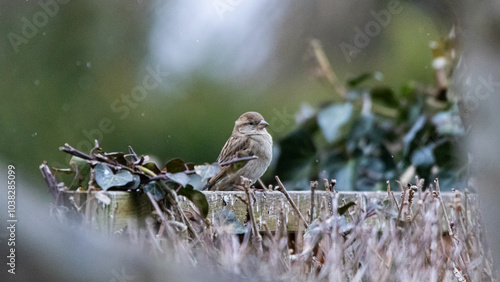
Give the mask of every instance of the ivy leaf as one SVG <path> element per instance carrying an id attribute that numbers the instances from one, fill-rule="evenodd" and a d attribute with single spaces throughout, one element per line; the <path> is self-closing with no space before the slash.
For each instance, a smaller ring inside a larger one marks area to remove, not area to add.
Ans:
<path id="1" fill-rule="evenodd" d="M 377 87 L 372 89 L 370 93 L 371 95 L 372 101 L 381 105 L 384 106 L 391 108 L 398 108 L 399 106 L 399 100 L 395 97 L 394 93 L 391 88 L 385 87 Z"/>
<path id="2" fill-rule="evenodd" d="M 423 166 L 429 166 L 434 164 L 435 160 L 433 152 L 435 145 L 433 142 L 432 144 L 428 145 L 413 152 L 412 156 L 411 157 L 411 161 L 412 165 L 416 167 Z"/>
<path id="3" fill-rule="evenodd" d="M 342 153 L 330 153 L 326 158 L 322 165 L 322 169 L 329 174 L 330 177 L 336 179 L 337 181 L 335 189 L 342 191 L 349 191 L 354 190 L 355 171 L 357 160 L 353 158 L 349 159 Z"/>
<path id="4" fill-rule="evenodd" d="M 187 185 L 190 180 L 190 178 L 184 172 L 172 173 L 167 172 L 166 175 L 168 178 L 177 183 L 178 183 L 184 187 Z"/>
<path id="5" fill-rule="evenodd" d="M 172 173 L 182 172 L 186 170 L 185 162 L 182 159 L 176 158 L 168 161 L 166 165 L 165 165 L 167 172 Z"/>
<path id="6" fill-rule="evenodd" d="M 75 175 L 73 180 L 69 187 L 70 190 L 75 190 L 81 187 L 86 190 L 88 189 L 88 185 L 90 178 L 90 164 L 85 160 L 81 158 L 74 156 L 70 159 L 70 165 Z"/>
<path id="7" fill-rule="evenodd" d="M 201 178 L 201 182 L 204 183 L 210 178 L 216 175 L 220 172 L 221 168 L 219 164 L 217 163 L 212 163 L 214 164 L 206 165 L 195 165 L 194 167 L 196 174 L 200 176 Z"/>
<path id="8" fill-rule="evenodd" d="M 276 174 L 287 180 L 297 180 L 300 178 L 307 178 L 312 167 L 312 163 L 315 159 L 316 149 L 311 136 L 309 133 L 302 129 L 296 130 L 280 141 L 280 152 L 276 168 Z"/>
<path id="9" fill-rule="evenodd" d="M 151 193 L 151 194 L 156 201 L 162 200 L 165 197 L 166 193 L 166 191 L 155 181 L 153 181 L 148 183 L 143 186 L 143 191 L 146 193 Z"/>
<path id="10" fill-rule="evenodd" d="M 355 202 L 352 201 L 347 203 L 341 207 L 338 208 L 337 211 L 339 215 L 343 215 L 347 212 L 350 207 L 356 205 Z"/>
<path id="11" fill-rule="evenodd" d="M 123 186 L 122 185 L 123 190 L 132 190 L 136 189 L 140 186 L 141 182 L 141 177 L 139 175 L 133 174 L 133 181 Z"/>
<path id="12" fill-rule="evenodd" d="M 421 115 L 414 124 L 408 133 L 404 136 L 403 140 L 404 150 L 404 156 L 408 156 L 410 152 L 410 148 L 412 143 L 413 143 L 416 138 L 418 134 L 424 127 L 426 122 L 426 118 L 425 115 Z"/>
<path id="13" fill-rule="evenodd" d="M 303 238 L 304 242 L 303 250 L 301 254 L 302 255 L 306 255 L 310 253 L 315 248 L 322 237 L 322 223 L 319 218 L 313 221 L 309 226 L 305 233 Z"/>
<path id="14" fill-rule="evenodd" d="M 95 167 L 95 179 L 98 184 L 102 189 L 107 190 L 112 187 L 117 187 L 124 186 L 128 184 L 133 181 L 134 181 L 134 177 L 132 173 L 126 170 L 119 170 L 116 174 L 106 165 L 102 163 L 98 163 Z"/>
<path id="15" fill-rule="evenodd" d="M 432 119 L 432 123 L 435 125 L 438 132 L 443 135 L 455 135 L 462 136 L 465 132 L 460 116 L 450 111 L 446 112 L 442 112 L 435 115 Z"/>
<path id="16" fill-rule="evenodd" d="M 125 157 L 125 154 L 121 152 L 113 152 L 111 153 L 104 153 L 104 156 L 119 163 L 119 164 L 127 166 L 129 162 L 128 161 Z"/>
<path id="17" fill-rule="evenodd" d="M 372 79 L 374 76 L 374 74 L 372 73 L 363 73 L 363 74 L 348 80 L 347 83 L 350 87 L 355 87 L 368 80 Z"/>
<path id="18" fill-rule="evenodd" d="M 198 209 L 200 213 L 200 214 L 204 219 L 208 215 L 209 209 L 209 205 L 205 195 L 201 192 L 193 189 L 193 186 L 189 185 L 187 185 L 187 186 L 180 189 L 177 193 L 177 194 L 185 197 L 191 201 Z"/>
<path id="19" fill-rule="evenodd" d="M 333 143 L 337 141 L 347 133 L 349 128 L 349 122 L 353 115 L 353 106 L 350 102 L 345 104 L 335 104 L 328 107 L 319 112 L 317 118 L 318 124 L 324 136 L 328 142 Z"/>
<path id="20" fill-rule="evenodd" d="M 201 177 L 197 174 L 190 174 L 189 176 L 188 174 L 189 180 L 188 185 L 192 185 L 195 190 L 200 190 L 204 187 L 206 183 L 205 183 L 201 181 Z"/>
<path id="21" fill-rule="evenodd" d="M 216 213 L 215 218 L 215 222 L 218 227 L 218 229 L 219 233 L 223 233 L 225 232 L 231 234 L 244 234 L 246 230 L 242 224 L 238 219 L 235 214 L 234 211 L 230 210 L 221 210 Z"/>
<path id="22" fill-rule="evenodd" d="M 436 164 L 441 167 L 445 167 L 448 169 L 461 166 L 460 165 L 466 163 L 456 155 L 457 144 L 451 141 L 445 141 L 435 145 L 433 149 L 433 153 L 436 159 Z"/>
<path id="23" fill-rule="evenodd" d="M 153 172 L 157 175 L 161 173 L 160 169 L 158 168 L 156 164 L 152 162 L 147 162 L 149 163 L 145 163 L 143 166 Z"/>

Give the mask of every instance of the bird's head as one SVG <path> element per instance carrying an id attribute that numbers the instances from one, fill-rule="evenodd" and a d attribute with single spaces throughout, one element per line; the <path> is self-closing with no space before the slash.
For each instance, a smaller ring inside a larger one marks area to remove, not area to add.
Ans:
<path id="1" fill-rule="evenodd" d="M 250 134 L 263 134 L 267 133 L 266 127 L 270 125 L 266 122 L 261 114 L 256 112 L 247 112 L 242 114 L 235 123 L 234 131 L 237 131 L 238 133 L 247 135 Z"/>

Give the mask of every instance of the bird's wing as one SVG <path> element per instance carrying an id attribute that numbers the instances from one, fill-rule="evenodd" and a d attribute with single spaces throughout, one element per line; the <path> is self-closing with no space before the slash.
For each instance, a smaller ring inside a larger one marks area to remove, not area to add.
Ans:
<path id="1" fill-rule="evenodd" d="M 248 152 L 250 145 L 250 138 L 248 138 L 237 136 L 231 136 L 227 141 L 218 157 L 217 162 L 222 163 L 233 159 L 237 153 L 239 157 L 249 156 Z"/>
<path id="2" fill-rule="evenodd" d="M 246 157 L 250 155 L 248 151 L 250 146 L 250 138 L 248 138 L 237 136 L 231 136 L 227 141 L 221 151 L 217 160 L 218 163 L 221 163 L 232 160 L 238 153 L 238 157 Z M 220 172 L 216 175 L 209 179 L 206 185 L 202 190 L 210 190 L 213 185 L 218 182 L 229 174 L 231 174 L 233 170 L 233 166 L 227 165 L 222 167 Z"/>

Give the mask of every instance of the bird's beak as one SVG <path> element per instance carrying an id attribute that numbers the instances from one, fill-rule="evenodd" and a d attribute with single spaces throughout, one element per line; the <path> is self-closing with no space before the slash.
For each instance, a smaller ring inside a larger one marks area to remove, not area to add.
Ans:
<path id="1" fill-rule="evenodd" d="M 261 129 L 265 128 L 270 125 L 264 120 L 261 120 L 258 125 L 258 128 Z"/>

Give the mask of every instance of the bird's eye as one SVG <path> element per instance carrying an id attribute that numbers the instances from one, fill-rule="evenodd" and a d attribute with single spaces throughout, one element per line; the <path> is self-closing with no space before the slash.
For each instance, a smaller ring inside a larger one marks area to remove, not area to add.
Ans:
<path id="1" fill-rule="evenodd" d="M 253 122 L 249 122 L 249 125 L 253 125 L 252 126 L 256 124 Z"/>

